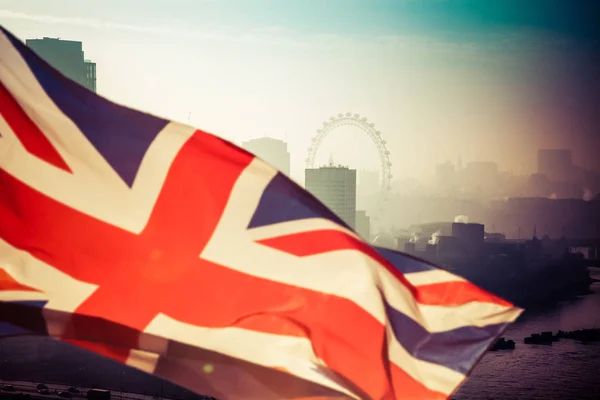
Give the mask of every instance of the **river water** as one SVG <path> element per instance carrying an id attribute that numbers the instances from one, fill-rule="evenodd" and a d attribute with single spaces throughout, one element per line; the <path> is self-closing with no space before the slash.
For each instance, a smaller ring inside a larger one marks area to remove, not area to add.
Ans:
<path id="1" fill-rule="evenodd" d="M 600 282 L 595 282 L 590 288 L 591 294 L 563 301 L 549 308 L 537 310 L 528 310 L 503 334 L 505 338 L 515 340 L 516 350 L 488 352 L 474 370 L 470 378 L 454 397 L 458 400 L 485 399 L 571 399 L 575 400 L 600 399 L 600 342 L 584 344 L 572 340 L 562 339 L 551 346 L 541 345 L 525 345 L 522 340 L 533 333 L 539 333 L 543 331 L 566 331 L 590 328 L 600 328 Z M 600 280 L 600 273 L 594 272 L 591 277 Z"/>

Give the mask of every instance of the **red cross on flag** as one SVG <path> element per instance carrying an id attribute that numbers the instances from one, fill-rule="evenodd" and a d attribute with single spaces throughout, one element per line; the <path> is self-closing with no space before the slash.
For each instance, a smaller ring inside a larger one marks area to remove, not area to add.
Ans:
<path id="1" fill-rule="evenodd" d="M 0 29 L 0 329 L 2 334 L 38 334 L 65 341 L 167 379 L 196 392 L 224 399 L 446 399 L 463 383 L 477 360 L 522 310 L 453 274 L 399 252 L 372 247 L 312 196 L 254 155 L 206 132 L 114 104 L 62 76 L 4 29 Z"/>

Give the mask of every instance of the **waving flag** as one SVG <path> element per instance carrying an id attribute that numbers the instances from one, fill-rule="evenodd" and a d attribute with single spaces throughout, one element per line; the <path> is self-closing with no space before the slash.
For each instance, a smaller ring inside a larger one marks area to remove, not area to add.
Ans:
<path id="1" fill-rule="evenodd" d="M 225 399 L 257 399 L 343 398 L 362 399 L 447 398 L 458 388 L 479 358 L 521 310 L 450 273 L 398 252 L 371 247 L 307 192 L 261 160 L 230 143 L 202 131 L 120 106 L 92 93 L 61 75 L 5 30 L 0 29 L 0 328 L 7 334 L 36 334 L 54 337 L 168 379 L 198 393 Z"/>

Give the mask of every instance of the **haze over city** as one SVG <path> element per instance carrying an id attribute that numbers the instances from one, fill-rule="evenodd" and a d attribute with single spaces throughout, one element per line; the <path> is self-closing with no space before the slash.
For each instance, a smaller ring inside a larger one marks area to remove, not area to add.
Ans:
<path id="1" fill-rule="evenodd" d="M 259 0 L 0 0 L 0 400 L 112 399 L 157 400 L 324 398 L 595 399 L 600 391 L 600 157 L 600 0 Z M 195 128 L 221 136 L 243 150 Z"/>
<path id="2" fill-rule="evenodd" d="M 255 137 L 270 136 L 289 142 L 292 178 L 302 183 L 308 145 L 323 121 L 338 113 L 355 112 L 375 123 L 390 150 L 394 179 L 423 178 L 434 174 L 434 165 L 446 161 L 496 161 L 500 169 L 526 175 L 535 171 L 537 148 L 571 148 L 575 164 L 598 171 L 598 115 L 594 110 L 599 102 L 600 87 L 594 69 L 597 27 L 590 23 L 595 5 L 568 7 L 565 2 L 547 1 L 405 1 L 335 1 L 320 3 L 297 1 L 174 1 L 169 3 L 142 1 L 104 1 L 101 7 L 90 7 L 79 1 L 0 0 L 0 21 L 21 38 L 57 37 L 84 42 L 85 56 L 97 63 L 98 93 L 123 104 L 197 126 L 238 143 Z M 334 131 L 321 146 L 317 160 L 324 164 L 332 155 L 335 161 L 359 169 L 378 169 L 378 154 L 367 136 L 348 128 Z"/>

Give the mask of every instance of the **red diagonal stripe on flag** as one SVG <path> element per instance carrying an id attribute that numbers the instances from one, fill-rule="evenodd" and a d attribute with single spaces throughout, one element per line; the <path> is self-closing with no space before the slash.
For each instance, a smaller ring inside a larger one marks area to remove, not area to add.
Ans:
<path id="1" fill-rule="evenodd" d="M 69 208 L 34 190 L 0 170 L 0 181 L 12 196 L 0 196 L 0 236 L 16 247 L 25 250 L 76 279 L 99 285 L 99 289 L 82 304 L 76 312 L 98 318 L 98 320 L 72 324 L 67 332 L 74 338 L 104 332 L 103 342 L 126 348 L 136 348 L 139 334 L 159 312 L 179 321 L 198 326 L 219 328 L 229 326 L 282 335 L 310 338 L 316 355 L 329 366 L 373 398 L 392 398 L 395 389 L 410 397 L 434 399 L 444 398 L 443 394 L 431 390 L 381 356 L 387 351 L 385 326 L 350 300 L 241 273 L 199 258 L 200 248 L 210 237 L 226 203 L 232 186 L 241 172 L 251 162 L 251 157 L 232 149 L 219 139 L 197 132 L 180 151 L 172 166 L 150 220 L 142 234 L 138 235 L 123 231 Z M 126 356 L 109 345 L 92 349 L 124 363 Z M 29 207 L 21 219 L 9 211 L 13 196 Z M 192 247 L 192 252 L 173 251 L 184 246 Z M 127 331 L 119 330 L 114 323 L 132 328 Z M 36 232 L 35 243 L 31 243 L 31 230 Z M 206 196 L 206 187 L 213 188 L 210 196 Z M 103 244 L 91 249 L 90 242 Z M 160 243 L 161 253 L 154 251 Z M 86 252 L 73 252 L 84 248 Z M 114 268 L 106 270 L 109 263 Z"/>
<path id="2" fill-rule="evenodd" d="M 418 294 L 417 300 L 422 304 L 427 305 L 438 305 L 442 304 L 448 306 L 465 304 L 471 302 L 479 302 L 492 303 L 512 308 L 512 304 L 490 293 L 467 281 L 451 281 L 449 282 L 442 282 L 433 284 L 421 285 L 417 286 Z"/>
<path id="3" fill-rule="evenodd" d="M 38 290 L 22 284 L 18 282 L 3 269 L 0 268 L 0 291 L 9 290 L 13 291 L 15 290 L 26 291 L 41 292 Z"/>
<path id="4" fill-rule="evenodd" d="M 28 152 L 34 155 L 56 167 L 69 172 L 73 172 L 50 142 L 37 126 L 21 108 L 2 83 L 0 81 L 0 113 Z"/>
<path id="5" fill-rule="evenodd" d="M 384 266 L 410 290 L 420 304 L 450 306 L 464 304 L 474 301 L 493 303 L 508 307 L 512 306 L 512 304 L 481 289 L 468 281 L 455 281 L 424 285 L 415 287 L 409 283 L 405 277 L 374 249 L 366 243 L 341 231 L 333 230 L 321 230 L 315 231 L 303 232 L 261 240 L 257 243 L 301 257 L 309 256 L 331 251 L 348 250 L 357 250 L 376 260 Z"/>

